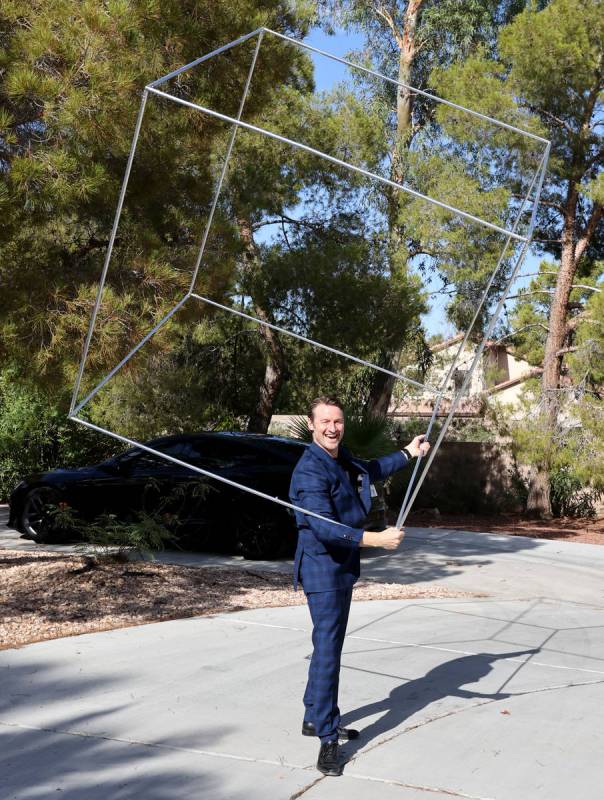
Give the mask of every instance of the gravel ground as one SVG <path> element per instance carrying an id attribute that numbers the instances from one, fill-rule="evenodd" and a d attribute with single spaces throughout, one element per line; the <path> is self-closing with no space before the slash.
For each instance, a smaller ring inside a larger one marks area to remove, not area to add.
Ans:
<path id="1" fill-rule="evenodd" d="M 264 607 L 299 605 L 306 603 L 303 591 L 293 592 L 289 575 L 251 569 L 216 567 L 185 567 L 144 562 L 92 564 L 83 557 L 57 554 L 5 550 L 0 552 L 0 650 L 38 641 L 171 619 Z M 467 597 L 478 596 L 469 593 L 449 591 L 439 587 L 421 587 L 365 581 L 358 581 L 354 596 L 356 600 Z"/>

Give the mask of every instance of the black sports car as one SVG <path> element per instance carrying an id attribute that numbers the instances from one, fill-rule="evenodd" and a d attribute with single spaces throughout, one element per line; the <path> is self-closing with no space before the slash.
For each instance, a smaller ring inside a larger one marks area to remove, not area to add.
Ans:
<path id="1" fill-rule="evenodd" d="M 158 512 L 175 537 L 179 546 L 186 549 L 205 549 L 224 552 L 240 552 L 248 558 L 269 558 L 294 553 L 297 535 L 293 511 L 155 456 L 139 448 L 134 448 L 97 465 L 71 469 L 59 469 L 30 477 L 17 486 L 11 496 L 9 525 L 37 542 L 62 541 L 74 538 L 74 534 L 57 526 L 54 510 L 58 508 L 72 510 L 76 517 L 88 521 L 108 513 L 120 520 L 131 521 L 142 510 L 149 513 Z M 168 436 L 148 442 L 149 447 L 252 488 L 287 501 L 291 474 L 306 445 L 298 441 L 276 436 L 228 432 Z"/>

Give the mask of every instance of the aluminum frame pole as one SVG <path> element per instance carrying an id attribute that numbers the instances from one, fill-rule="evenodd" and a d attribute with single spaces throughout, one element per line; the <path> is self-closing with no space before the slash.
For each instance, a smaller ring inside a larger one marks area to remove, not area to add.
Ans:
<path id="1" fill-rule="evenodd" d="M 448 204 L 435 199 L 396 182 L 365 169 L 354 165 L 309 146 L 268 130 L 237 119 L 184 99 L 166 93 L 149 85 L 147 88 L 149 92 L 173 101 L 183 106 L 198 110 L 209 115 L 245 129 L 271 138 L 324 159 L 335 164 L 399 190 L 416 198 L 422 200 L 482 226 L 521 241 L 526 241 L 526 237 L 513 233 L 508 230 Z"/>
<path id="2" fill-rule="evenodd" d="M 148 85 L 151 87 L 156 87 L 203 62 L 232 48 L 242 43 L 258 34 L 263 34 L 266 28 L 259 28 L 225 45 L 220 47 L 209 53 L 171 72 Z"/>
<path id="3" fill-rule="evenodd" d="M 475 325 L 481 310 L 488 297 L 490 289 L 504 260 L 506 252 L 511 242 L 511 237 L 508 236 L 496 265 L 484 290 L 477 308 L 470 324 L 459 347 L 452 364 L 447 375 L 443 381 L 441 388 L 444 395 L 444 387 L 450 378 L 454 368 L 469 339 L 471 333 Z M 515 232 L 519 225 L 524 212 L 524 208 L 542 170 L 545 163 L 546 148 L 544 152 L 541 158 L 538 166 L 534 173 L 529 187 L 522 202 L 513 224 L 511 232 Z"/>
<path id="4" fill-rule="evenodd" d="M 443 381 L 440 388 L 435 405 L 425 436 L 428 441 L 440 407 L 447 384 L 469 339 L 471 333 L 475 325 L 481 310 L 488 297 L 490 289 L 501 267 L 512 238 L 508 236 L 497 263 L 484 290 L 473 318 L 467 330 Z M 400 527 L 406 516 L 407 505 L 423 457 L 418 456 L 397 518 L 396 527 Z M 546 150 L 545 148 L 539 164 L 534 174 L 530 185 L 520 207 L 511 230 L 515 231 L 520 223 L 526 204 L 545 163 Z M 540 199 L 536 196 L 533 206 Z"/>
<path id="5" fill-rule="evenodd" d="M 140 348 L 179 310 L 187 300 L 189 296 L 185 295 L 143 338 L 99 383 L 95 387 L 74 409 L 70 411 L 70 415 L 79 413 L 84 407 L 100 390 L 121 367 L 125 365 Z"/>
<path id="6" fill-rule="evenodd" d="M 191 293 L 191 297 L 238 316 L 265 326 L 279 332 L 343 357 L 367 367 L 371 368 L 413 385 L 419 388 L 428 390 L 435 394 L 439 393 L 439 389 L 415 381 L 403 375 L 384 368 L 362 359 L 294 332 L 272 323 L 260 319 L 231 307 L 219 303 L 196 293 Z"/>
<path id="7" fill-rule="evenodd" d="M 397 527 L 401 527 L 404 523 L 421 487 L 438 449 L 446 433 L 461 399 L 468 386 L 477 363 L 482 354 L 486 342 L 491 335 L 511 287 L 517 276 L 526 255 L 534 231 L 536 216 L 551 146 L 549 142 L 544 153 L 543 165 L 539 179 L 532 213 L 529 225 L 529 236 L 523 245 L 509 280 L 489 323 L 485 336 L 477 349 L 470 369 L 457 395 L 454 399 L 448 415 L 436 441 L 428 457 L 422 473 L 410 498 L 407 507 L 401 514 L 401 518 L 397 522 Z"/>
<path id="8" fill-rule="evenodd" d="M 168 461 L 202 475 L 216 480 L 220 482 L 293 510 L 341 527 L 347 527 L 345 523 L 330 519 L 312 511 L 285 501 L 234 481 L 183 461 L 139 442 L 111 431 L 70 413 L 69 419 L 95 431 L 105 434 L 126 444 L 154 455 L 164 460 Z"/>
<path id="9" fill-rule="evenodd" d="M 489 116 L 434 95 L 359 64 L 334 55 L 299 40 L 265 27 L 264 31 L 300 47 L 329 58 L 352 68 L 356 69 L 425 97 L 433 101 L 450 107 L 498 126 L 546 144 L 550 141 L 546 138 L 496 119 Z"/>
<path id="10" fill-rule="evenodd" d="M 213 201 L 195 265 L 189 291 L 190 295 L 194 290 L 207 241 L 222 188 L 238 130 L 237 126 L 233 126 L 223 165 L 214 196 Z M 244 107 L 248 94 L 252 77 L 255 69 L 258 55 L 264 34 L 264 30 L 261 29 L 257 42 L 238 110 L 237 120 L 241 120 Z"/>
<path id="11" fill-rule="evenodd" d="M 486 338 L 493 330 L 499 314 L 507 296 L 506 292 L 500 301 L 488 327 L 486 336 L 477 349 L 468 373 L 457 395 L 452 402 L 451 407 L 440 432 L 429 454 L 423 471 L 408 501 L 407 507 L 402 509 L 397 520 L 397 527 L 402 527 L 418 494 L 428 470 L 442 442 L 463 395 L 467 389 L 473 372 L 484 349 Z M 522 248 L 512 275 L 515 281 L 517 270 L 523 262 L 529 243 L 525 243 Z"/>
<path id="12" fill-rule="evenodd" d="M 107 250 L 105 257 L 96 299 L 83 349 L 79 367 L 72 395 L 69 413 L 73 413 L 77 400 L 93 333 L 102 298 L 104 287 L 120 219 L 131 170 L 140 132 L 148 95 L 148 90 L 144 90 L 142 97 L 125 172 L 119 196 Z"/>

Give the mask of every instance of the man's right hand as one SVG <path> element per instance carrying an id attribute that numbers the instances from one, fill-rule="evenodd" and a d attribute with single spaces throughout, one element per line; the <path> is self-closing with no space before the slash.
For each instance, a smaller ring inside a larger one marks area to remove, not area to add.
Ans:
<path id="1" fill-rule="evenodd" d="M 391 550 L 397 549 L 405 535 L 404 529 L 399 529 L 395 527 L 389 527 L 381 531 L 377 532 L 369 531 L 365 531 L 360 544 L 367 547 L 378 547 Z"/>

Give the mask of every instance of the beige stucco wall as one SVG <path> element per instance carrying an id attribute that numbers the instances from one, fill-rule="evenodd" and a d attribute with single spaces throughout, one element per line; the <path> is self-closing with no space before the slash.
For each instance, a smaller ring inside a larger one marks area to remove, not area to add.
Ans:
<path id="1" fill-rule="evenodd" d="M 442 444 L 435 458 L 416 501 L 415 508 L 437 508 L 442 512 L 496 513 L 502 511 L 521 511 L 523 507 L 522 481 L 527 479 L 526 469 L 516 466 L 508 445 L 467 442 L 447 442 Z M 399 507 L 409 478 L 409 471 L 404 471 L 392 479 L 388 492 L 389 505 Z"/>
<path id="2" fill-rule="evenodd" d="M 516 379 L 526 374 L 531 368 L 527 361 L 518 359 L 508 353 L 507 356 L 507 360 L 509 375 L 509 379 Z"/>

